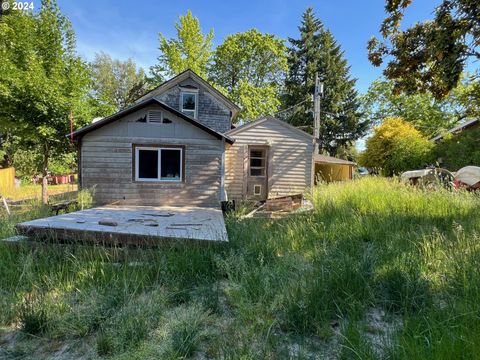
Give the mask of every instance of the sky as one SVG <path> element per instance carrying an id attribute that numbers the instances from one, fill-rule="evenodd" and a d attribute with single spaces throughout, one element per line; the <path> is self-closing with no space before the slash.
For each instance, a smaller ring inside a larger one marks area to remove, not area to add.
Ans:
<path id="1" fill-rule="evenodd" d="M 158 36 L 160 32 L 168 38 L 176 36 L 174 25 L 180 15 L 184 15 L 189 8 L 199 20 L 204 34 L 213 28 L 215 33 L 214 46 L 221 44 L 227 35 L 255 28 L 262 32 L 271 33 L 285 39 L 289 37 L 297 38 L 299 34 L 298 29 L 302 14 L 308 6 L 312 6 L 316 14 L 333 34 L 341 46 L 350 65 L 352 76 L 357 79 L 357 88 L 361 94 L 366 91 L 370 83 L 381 75 L 381 68 L 375 68 L 368 62 L 366 46 L 370 37 L 377 34 L 381 23 L 385 16 L 384 9 L 385 0 L 320 0 L 316 1 L 288 0 L 213 1 L 203 0 L 150 1 L 138 0 L 133 1 L 113 0 L 58 0 L 61 10 L 71 21 L 76 32 L 78 53 L 87 60 L 93 60 L 95 53 L 103 51 L 118 59 L 124 60 L 131 58 L 146 70 L 155 63 L 159 55 L 158 44 Z M 414 0 L 412 6 L 407 10 L 404 22 L 405 26 L 431 18 L 434 7 L 440 2 L 436 0 Z"/>

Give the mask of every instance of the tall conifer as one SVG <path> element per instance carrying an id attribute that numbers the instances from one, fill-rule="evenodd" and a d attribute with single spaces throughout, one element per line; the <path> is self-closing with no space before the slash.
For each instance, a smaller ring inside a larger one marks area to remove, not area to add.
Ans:
<path id="1" fill-rule="evenodd" d="M 313 133 L 313 107 L 312 96 L 314 91 L 315 75 L 317 71 L 324 84 L 324 95 L 321 102 L 320 151 L 335 155 L 339 149 L 349 146 L 366 132 L 368 125 L 362 118 L 359 108 L 358 94 L 355 89 L 356 79 L 352 79 L 350 75 L 350 69 L 339 44 L 335 40 L 331 32 L 325 28 L 321 21 L 315 16 L 312 8 L 308 8 L 304 13 L 299 27 L 300 39 L 289 39 L 290 44 L 288 61 L 289 71 L 285 83 L 285 92 L 283 98 L 283 107 L 288 110 L 283 113 L 287 121 L 296 126 L 299 126 Z"/>

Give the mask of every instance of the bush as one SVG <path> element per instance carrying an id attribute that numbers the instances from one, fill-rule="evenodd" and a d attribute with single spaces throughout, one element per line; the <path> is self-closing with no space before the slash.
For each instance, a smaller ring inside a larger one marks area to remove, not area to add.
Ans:
<path id="1" fill-rule="evenodd" d="M 433 160 L 432 155 L 433 144 L 409 123 L 400 118 L 388 118 L 378 127 L 374 128 L 374 134 L 366 141 L 366 150 L 359 156 L 359 164 L 365 167 L 377 169 L 387 176 L 391 176 L 402 172 L 408 170 L 423 168 Z"/>
<path id="2" fill-rule="evenodd" d="M 91 208 L 93 204 L 93 199 L 94 189 L 83 189 L 78 191 L 77 196 L 78 206 L 81 210 Z"/>
<path id="3" fill-rule="evenodd" d="M 436 157 L 442 165 L 444 167 L 452 171 L 456 171 L 464 166 L 473 165 L 480 166 L 480 127 L 476 128 L 476 129 L 464 131 L 458 134 L 452 135 L 450 134 L 442 139 L 436 146 L 434 152 Z"/>

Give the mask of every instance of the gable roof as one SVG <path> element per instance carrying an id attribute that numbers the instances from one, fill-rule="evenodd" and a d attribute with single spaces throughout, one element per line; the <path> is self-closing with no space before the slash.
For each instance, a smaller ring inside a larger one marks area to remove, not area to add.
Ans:
<path id="1" fill-rule="evenodd" d="M 187 68 L 187 70 L 168 80 L 163 83 L 140 97 L 137 101 L 141 101 L 155 96 L 177 85 L 181 82 L 189 78 L 190 78 L 199 83 L 203 86 L 207 88 L 213 97 L 214 97 L 232 111 L 232 117 L 242 109 L 234 103 L 227 97 L 215 88 L 208 82 L 201 77 L 192 70 Z"/>
<path id="2" fill-rule="evenodd" d="M 132 105 L 110 116 L 104 118 L 96 122 L 83 127 L 75 131 L 71 134 L 65 135 L 68 137 L 79 138 L 88 133 L 100 128 L 149 105 L 155 104 L 179 117 L 192 125 L 197 127 L 202 130 L 219 139 L 225 139 L 228 143 L 233 144 L 234 140 L 229 137 L 214 130 L 206 126 L 184 114 L 172 108 L 161 101 L 152 97 Z"/>
<path id="3" fill-rule="evenodd" d="M 447 131 L 447 133 L 449 133 L 453 134 L 458 132 L 475 125 L 480 122 L 480 118 L 476 118 L 476 119 L 471 120 L 463 123 L 454 127 Z M 441 139 L 445 136 L 442 134 L 440 135 L 438 135 L 431 139 L 431 141 L 436 141 Z"/>
<path id="4" fill-rule="evenodd" d="M 283 121 L 271 116 L 265 116 L 267 117 L 260 118 L 251 122 L 241 125 L 225 133 L 229 136 L 237 134 L 246 130 L 257 126 L 263 123 L 268 121 L 272 121 L 302 136 L 308 139 L 313 141 L 314 139 L 313 135 L 309 134 L 304 131 L 297 128 Z"/>

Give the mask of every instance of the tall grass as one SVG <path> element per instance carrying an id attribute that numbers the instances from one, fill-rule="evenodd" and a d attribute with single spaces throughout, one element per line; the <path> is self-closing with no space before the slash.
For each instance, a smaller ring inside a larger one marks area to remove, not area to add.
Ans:
<path id="1" fill-rule="evenodd" d="M 226 220 L 230 241 L 228 245 L 195 246 L 187 242 L 155 249 L 122 249 L 68 245 L 0 245 L 0 326 L 6 334 L 24 334 L 0 349 L 0 357 L 27 356 L 35 343 L 36 355 L 51 356 L 51 343 L 84 344 L 98 357 L 170 359 L 195 357 L 212 358 L 393 358 L 424 359 L 477 357 L 480 343 L 480 242 L 479 198 L 471 194 L 442 191 L 428 192 L 402 185 L 393 180 L 368 178 L 350 182 L 318 186 L 313 192 L 314 212 L 280 220 L 257 219 L 239 220 L 233 215 Z M 75 345 L 65 353 L 65 358 L 81 356 L 86 349 Z M 13 233 L 12 220 L 2 220 L 0 231 L 5 235 Z M 371 312 L 382 314 L 380 319 L 372 321 Z M 30 216 L 41 216 L 43 211 L 39 210 Z"/>

